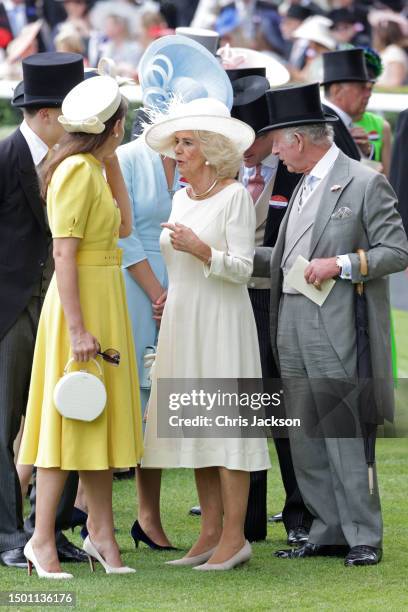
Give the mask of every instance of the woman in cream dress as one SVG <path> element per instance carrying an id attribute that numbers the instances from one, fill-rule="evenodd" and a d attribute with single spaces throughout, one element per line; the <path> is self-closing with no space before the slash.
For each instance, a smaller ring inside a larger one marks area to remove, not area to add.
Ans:
<path id="1" fill-rule="evenodd" d="M 164 378 L 177 379 L 262 378 L 256 327 L 246 285 L 251 274 L 254 248 L 255 216 L 252 200 L 243 186 L 232 179 L 237 173 L 243 151 L 253 142 L 253 130 L 236 119 L 231 119 L 227 108 L 215 99 L 204 99 L 176 105 L 165 118 L 147 129 L 146 140 L 151 147 L 163 154 L 176 158 L 178 169 L 190 186 L 177 192 L 174 197 L 171 216 L 161 235 L 161 248 L 168 268 L 169 288 L 160 330 L 152 389 L 149 405 L 145 439 L 144 467 L 194 467 L 202 515 L 201 535 L 184 558 L 170 563 L 195 566 L 199 569 L 229 569 L 251 557 L 251 547 L 245 540 L 243 531 L 249 488 L 249 472 L 267 469 L 270 465 L 266 438 L 159 438 L 157 431 L 158 420 L 166 417 L 168 405 L 160 405 L 157 400 L 157 380 Z M 204 125 L 207 131 L 198 131 Z"/>

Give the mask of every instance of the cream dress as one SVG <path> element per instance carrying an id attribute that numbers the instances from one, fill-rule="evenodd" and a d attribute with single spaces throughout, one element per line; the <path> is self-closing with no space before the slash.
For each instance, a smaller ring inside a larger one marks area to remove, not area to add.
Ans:
<path id="1" fill-rule="evenodd" d="M 246 285 L 252 273 L 255 229 L 255 215 L 253 203 L 247 191 L 240 183 L 234 182 L 213 196 L 201 201 L 190 199 L 185 188 L 175 193 L 169 223 L 179 222 L 191 228 L 212 250 L 211 266 L 207 266 L 190 254 L 174 250 L 170 242 L 170 230 L 164 229 L 159 240 L 168 270 L 169 288 L 160 330 L 145 435 L 145 450 L 142 462 L 142 467 L 184 467 L 193 468 L 221 466 L 236 470 L 255 471 L 270 468 L 270 461 L 266 438 L 179 438 L 157 437 L 158 410 L 160 418 L 168 418 L 168 405 L 157 406 L 157 379 L 210 378 L 262 378 L 256 326 Z"/>

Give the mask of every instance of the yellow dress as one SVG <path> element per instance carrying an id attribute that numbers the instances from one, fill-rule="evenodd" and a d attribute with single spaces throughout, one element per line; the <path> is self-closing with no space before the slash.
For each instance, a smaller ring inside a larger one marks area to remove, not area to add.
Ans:
<path id="1" fill-rule="evenodd" d="M 55 171 L 48 189 L 47 205 L 50 227 L 54 238 L 73 237 L 81 239 L 77 256 L 78 279 L 81 307 L 86 329 L 97 338 L 103 350 L 114 348 L 121 352 L 120 367 L 115 367 L 97 357 L 103 371 L 108 400 L 103 412 L 95 421 L 87 422 L 64 418 L 58 413 L 53 402 L 53 391 L 71 354 L 69 334 L 54 275 L 44 302 L 37 336 L 24 432 L 19 457 L 19 462 L 45 468 L 56 467 L 66 470 L 99 470 L 132 466 L 139 464 L 143 449 L 138 378 L 131 325 L 128 314 L 120 259 L 121 251 L 115 247 L 119 236 L 120 212 L 113 199 L 110 188 L 103 175 L 101 164 L 90 154 L 78 154 L 65 159 Z"/>

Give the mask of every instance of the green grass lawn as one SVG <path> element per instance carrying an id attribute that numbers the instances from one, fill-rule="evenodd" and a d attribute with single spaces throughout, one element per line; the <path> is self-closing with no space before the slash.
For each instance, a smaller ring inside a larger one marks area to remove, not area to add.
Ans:
<path id="1" fill-rule="evenodd" d="M 65 584 L 29 578 L 23 570 L 0 569 L 0 590 L 51 590 L 66 589 L 76 592 L 78 609 L 107 611 L 116 609 L 127 610 L 205 611 L 212 610 L 304 610 L 401 611 L 408 608 L 407 578 L 408 568 L 407 484 L 408 480 L 407 440 L 378 440 L 377 458 L 385 524 L 384 559 L 378 566 L 365 568 L 344 568 L 341 559 L 322 559 L 288 560 L 273 558 L 273 551 L 285 545 L 283 524 L 269 524 L 267 542 L 253 545 L 253 558 L 249 564 L 230 572 L 210 573 L 199 573 L 187 568 L 177 568 L 164 565 L 164 561 L 181 556 L 183 552 L 153 552 L 143 545 L 136 552 L 128 532 L 135 517 L 135 498 L 133 481 L 114 482 L 115 521 L 119 529 L 118 538 L 126 563 L 137 568 L 137 573 L 130 576 L 109 576 L 102 573 L 102 569 L 98 564 L 95 574 L 91 575 L 87 564 L 63 566 L 75 575 L 75 579 Z M 191 470 L 170 470 L 165 473 L 163 487 L 163 515 L 165 526 L 174 544 L 186 550 L 199 532 L 199 519 L 187 515 L 189 507 L 197 502 Z M 273 466 L 269 473 L 268 494 L 268 510 L 272 514 L 282 508 L 283 492 L 274 451 L 271 447 Z M 79 544 L 79 534 L 75 533 L 72 539 Z"/>
<path id="2" fill-rule="evenodd" d="M 119 529 L 118 538 L 126 563 L 137 568 L 137 573 L 129 576 L 106 576 L 98 564 L 96 574 L 91 574 L 87 564 L 63 566 L 75 575 L 75 579 L 64 584 L 38 580 L 36 576 L 29 578 L 23 570 L 11 570 L 0 567 L 0 590 L 15 590 L 53 591 L 65 589 L 75 591 L 77 599 L 77 609 L 106 611 L 113 610 L 218 611 L 333 610 L 359 612 L 401 611 L 408 608 L 408 519 L 407 505 L 408 489 L 408 439 L 380 439 L 377 443 L 377 460 L 384 519 L 384 559 L 378 566 L 363 568 L 344 568 L 341 559 L 324 559 L 288 560 L 273 558 L 273 551 L 286 545 L 283 524 L 269 524 L 267 542 L 253 545 L 253 558 L 249 564 L 230 572 L 200 573 L 187 568 L 167 567 L 163 561 L 181 556 L 182 552 L 153 552 L 143 545 L 136 552 L 128 532 L 135 517 L 136 500 L 133 481 L 115 482 L 114 489 L 115 522 Z M 163 486 L 163 518 L 166 529 L 174 544 L 186 551 L 198 534 L 199 518 L 188 516 L 188 508 L 197 502 L 192 470 L 170 470 L 165 472 Z M 400 376 L 408 378 L 408 312 L 394 311 Z M 268 475 L 268 510 L 271 514 L 281 510 L 284 496 L 274 448 L 270 447 L 273 466 Z M 80 544 L 78 530 L 71 539 Z"/>

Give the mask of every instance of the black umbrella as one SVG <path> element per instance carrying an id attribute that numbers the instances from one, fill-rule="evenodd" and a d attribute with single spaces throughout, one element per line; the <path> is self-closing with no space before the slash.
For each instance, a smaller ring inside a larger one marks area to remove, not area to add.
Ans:
<path id="1" fill-rule="evenodd" d="M 357 372 L 360 383 L 359 404 L 360 423 L 364 440 L 364 445 L 366 461 L 368 466 L 368 472 L 369 492 L 373 495 L 374 489 L 374 478 L 375 448 L 378 420 L 377 411 L 372 380 L 372 366 L 370 346 L 368 326 L 368 318 L 366 297 L 364 293 L 364 282 L 356 284 L 355 303 L 355 318 L 357 353 Z M 357 250 L 360 260 L 360 271 L 362 276 L 368 275 L 368 267 L 366 255 L 363 249 Z"/>

